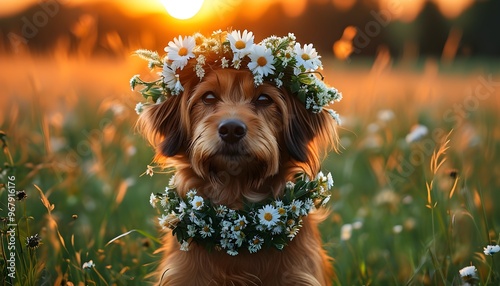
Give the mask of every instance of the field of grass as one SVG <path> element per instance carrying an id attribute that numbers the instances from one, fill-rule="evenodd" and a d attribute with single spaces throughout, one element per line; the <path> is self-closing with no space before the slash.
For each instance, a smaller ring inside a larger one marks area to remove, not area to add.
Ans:
<path id="1" fill-rule="evenodd" d="M 332 199 L 329 204 L 331 215 L 321 226 L 326 249 L 335 260 L 336 278 L 334 285 L 463 285 L 498 285 L 500 281 L 500 254 L 488 256 L 483 253 L 483 247 L 500 243 L 500 167 L 500 71 L 491 63 L 481 62 L 447 65 L 428 60 L 419 64 L 401 63 L 393 64 L 389 58 L 380 55 L 374 62 L 350 62 L 324 61 L 326 79 L 344 93 L 344 100 L 333 107 L 342 115 L 343 124 L 340 128 L 341 150 L 326 159 L 322 170 L 332 172 L 335 182 Z M 151 148 L 134 130 L 135 104 L 141 96 L 129 90 L 128 81 L 133 74 L 148 72 L 138 59 L 117 60 L 105 59 L 70 59 L 58 56 L 47 58 L 3 58 L 0 73 L 0 144 L 4 147 L 0 157 L 0 204 L 1 230 L 0 285 L 144 285 L 159 258 L 155 251 L 159 246 L 155 212 L 149 204 L 149 194 L 165 189 L 168 179 L 167 175 L 157 174 L 151 177 L 143 175 L 153 155 Z M 477 267 L 476 277 L 461 278 L 459 271 L 468 266 Z M 12 252 L 15 256 L 15 279 L 9 277 Z M 20 200 L 9 195 L 23 190 L 28 197 Z M 130 231 L 128 235 L 112 240 Z"/>

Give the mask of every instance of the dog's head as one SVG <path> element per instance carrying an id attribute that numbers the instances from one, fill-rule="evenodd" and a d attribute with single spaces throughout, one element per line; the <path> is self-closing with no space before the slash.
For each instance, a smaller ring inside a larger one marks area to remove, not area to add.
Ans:
<path id="1" fill-rule="evenodd" d="M 313 45 L 299 46 L 292 34 L 282 38 L 270 37 L 257 45 L 253 43 L 253 35 L 245 31 L 242 35 L 233 31 L 229 34 L 217 31 L 210 39 L 199 35 L 175 39 L 166 49 L 167 55 L 162 61 L 157 54 L 142 50 L 153 66 L 161 66 L 163 70 L 161 81 L 154 83 L 162 93 L 163 102 L 146 106 L 139 119 L 139 127 L 156 149 L 156 160 L 165 166 L 176 168 L 176 185 L 181 194 L 194 187 L 213 203 L 238 204 L 245 200 L 258 201 L 273 196 L 278 196 L 287 180 L 291 180 L 296 173 L 305 173 L 312 178 L 319 172 L 321 151 L 336 144 L 335 120 L 323 106 L 341 97 L 334 88 L 329 88 L 317 77 L 312 74 L 322 65 Z M 150 85 L 142 95 L 149 97 Z M 133 88 L 137 78 L 131 81 Z M 139 79 L 140 84 L 147 84 Z"/>
<path id="2" fill-rule="evenodd" d="M 156 146 L 157 160 L 172 166 L 190 166 L 196 175 L 210 182 L 214 187 L 226 185 L 256 191 L 262 189 L 264 183 L 278 174 L 282 173 L 287 177 L 291 169 L 300 170 L 312 177 L 319 171 L 321 149 L 333 146 L 336 140 L 335 123 L 333 119 L 327 112 L 313 113 L 305 109 L 304 104 L 284 89 L 268 83 L 255 87 L 253 74 L 248 70 L 220 69 L 208 73 L 200 83 L 197 78 L 185 83 L 185 91 L 177 96 L 172 96 L 162 103 L 150 106 L 141 115 L 139 121 L 142 131 L 149 137 L 152 144 Z M 242 190 L 247 199 L 256 199 L 278 194 L 258 194 L 246 193 Z"/>

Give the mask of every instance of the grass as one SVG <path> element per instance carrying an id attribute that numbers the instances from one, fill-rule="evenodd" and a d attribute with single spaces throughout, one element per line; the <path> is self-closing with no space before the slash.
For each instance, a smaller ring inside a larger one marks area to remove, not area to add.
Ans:
<path id="1" fill-rule="evenodd" d="M 500 167 L 499 91 L 497 86 L 483 84 L 499 75 L 480 68 L 458 73 L 442 72 L 448 68 L 429 61 L 420 69 L 391 67 L 381 59 L 372 64 L 359 65 L 325 61 L 326 77 L 344 92 L 345 100 L 336 107 L 345 120 L 340 132 L 342 146 L 340 154 L 332 154 L 326 159 L 323 169 L 334 173 L 335 185 L 330 205 L 331 215 L 321 226 L 325 247 L 335 260 L 336 277 L 334 285 L 463 285 L 459 270 L 470 265 L 477 267 L 477 278 L 467 282 L 477 285 L 497 285 L 500 280 L 499 256 L 484 256 L 483 246 L 500 243 L 499 179 Z M 128 80 L 133 73 L 146 73 L 140 61 L 57 59 L 2 59 L 8 67 L 0 71 L 0 83 L 7 96 L 1 97 L 0 140 L 4 152 L 0 155 L 0 216 L 3 220 L 0 236 L 2 243 L 0 263 L 1 285 L 144 285 L 159 258 L 155 251 L 159 245 L 154 211 L 148 203 L 150 193 L 164 189 L 168 179 L 165 175 L 142 176 L 153 155 L 152 150 L 133 130 L 135 101 L 140 97 L 128 90 Z M 429 133 L 410 143 L 405 139 L 415 124 L 425 125 Z M 15 249 L 16 279 L 9 278 L 9 245 Z M 9 205 L 9 190 L 17 196 L 22 189 L 28 196 Z M 39 246 L 27 247 L 27 238 L 37 234 L 41 237 Z M 15 231 L 14 244 L 8 233 Z"/>

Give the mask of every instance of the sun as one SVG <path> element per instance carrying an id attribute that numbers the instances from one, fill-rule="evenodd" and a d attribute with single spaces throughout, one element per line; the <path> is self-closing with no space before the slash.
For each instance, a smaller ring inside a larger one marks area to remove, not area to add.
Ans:
<path id="1" fill-rule="evenodd" d="M 164 6 L 167 11 L 172 17 L 183 20 L 191 18 L 197 14 L 201 8 L 203 4 L 204 0 L 160 0 L 160 1 Z"/>

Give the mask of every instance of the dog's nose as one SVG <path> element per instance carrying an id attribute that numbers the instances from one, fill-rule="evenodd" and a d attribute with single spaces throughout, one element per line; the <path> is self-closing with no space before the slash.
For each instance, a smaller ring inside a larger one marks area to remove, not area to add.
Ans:
<path id="1" fill-rule="evenodd" d="M 241 121 L 236 119 L 226 119 L 228 120 L 224 120 L 219 124 L 218 129 L 219 135 L 221 139 L 228 143 L 236 143 L 246 135 L 247 129 L 246 125 Z"/>

